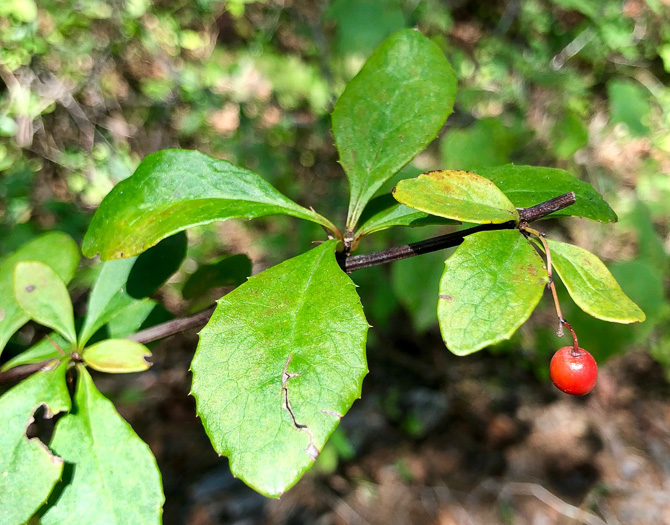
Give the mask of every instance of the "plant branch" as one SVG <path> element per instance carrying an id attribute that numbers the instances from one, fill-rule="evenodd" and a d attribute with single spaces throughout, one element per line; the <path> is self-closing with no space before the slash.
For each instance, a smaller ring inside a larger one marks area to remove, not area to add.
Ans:
<path id="1" fill-rule="evenodd" d="M 388 263 L 395 261 L 460 245 L 466 237 L 478 232 L 485 231 L 513 229 L 518 226 L 515 222 L 510 221 L 502 224 L 485 224 L 410 244 L 394 247 L 386 250 L 355 256 L 340 259 L 340 266 L 348 273 L 361 269 Z M 211 316 L 214 310 L 214 305 L 204 310 L 188 317 L 175 319 L 152 327 L 129 336 L 126 338 L 142 343 L 147 343 L 168 337 L 187 330 L 204 326 Z M 575 192 L 569 192 L 532 207 L 518 209 L 520 220 L 520 225 L 529 223 L 542 218 L 552 213 L 563 209 L 575 203 Z M 27 377 L 40 370 L 52 360 L 47 360 L 42 362 L 28 365 L 21 365 L 4 372 L 0 372 L 0 383 L 15 383 Z"/>
<path id="2" fill-rule="evenodd" d="M 460 245 L 466 236 L 483 231 L 511 229 L 517 226 L 515 222 L 510 221 L 502 224 L 486 224 L 410 244 L 395 247 L 385 250 L 341 259 L 340 264 L 344 271 L 350 273 L 357 270 L 391 262 Z M 559 211 L 575 203 L 576 198 L 573 191 L 528 208 L 522 208 L 518 210 L 521 223 L 529 223 L 542 218 L 554 212 Z"/>
<path id="3" fill-rule="evenodd" d="M 206 309 L 187 317 L 174 319 L 154 326 L 131 335 L 126 338 L 144 344 L 151 342 L 194 328 L 202 327 L 207 323 L 214 311 L 215 306 L 211 306 Z"/>

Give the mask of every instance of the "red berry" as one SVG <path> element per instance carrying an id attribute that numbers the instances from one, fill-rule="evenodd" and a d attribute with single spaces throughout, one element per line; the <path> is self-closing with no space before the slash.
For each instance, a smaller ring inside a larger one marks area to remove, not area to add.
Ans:
<path id="1" fill-rule="evenodd" d="M 567 394 L 576 395 L 584 395 L 590 392 L 595 386 L 597 379 L 597 365 L 591 354 L 580 347 L 576 352 L 573 346 L 566 346 L 558 350 L 552 358 L 550 365 L 550 375 L 553 382 L 556 387 Z"/>

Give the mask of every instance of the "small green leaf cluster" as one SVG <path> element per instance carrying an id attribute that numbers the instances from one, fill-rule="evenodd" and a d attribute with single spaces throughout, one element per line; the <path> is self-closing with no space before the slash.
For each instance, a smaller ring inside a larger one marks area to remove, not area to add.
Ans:
<path id="1" fill-rule="evenodd" d="M 68 235 L 56 232 L 37 237 L 2 262 L 4 280 L 12 279 L 0 294 L 3 316 L 0 322 L 0 335 L 6 342 L 16 329 L 29 320 L 54 330 L 47 338 L 5 363 L 2 371 L 33 363 L 44 363 L 39 371 L 0 397 L 0 418 L 11 426 L 0 438 L 0 514 L 7 523 L 22 523 L 38 512 L 42 523 L 61 523 L 75 516 L 94 516 L 97 522 L 160 523 L 164 498 L 160 476 L 155 459 L 148 448 L 95 386 L 87 368 L 106 373 L 127 373 L 148 370 L 151 353 L 146 346 L 124 337 L 136 331 L 158 304 L 148 297 L 175 271 L 185 256 L 186 238 L 182 235 L 167 240 L 138 257 L 103 263 L 89 295 L 87 314 L 79 330 L 75 329 L 73 309 L 66 283 L 72 278 L 79 261 L 79 253 L 75 243 Z M 38 409 L 44 406 L 47 419 L 61 413 L 48 447 L 26 436 L 26 430 Z M 70 399 L 68 383 L 76 382 L 74 397 Z"/>
<path id="2" fill-rule="evenodd" d="M 43 469 L 53 482 L 20 515 L 30 517 L 50 495 L 63 470 L 43 467 L 45 462 L 75 464 L 73 478 L 62 483 L 60 496 L 48 503 L 42 519 L 56 521 L 94 511 L 110 520 L 146 524 L 159 520 L 162 497 L 159 473 L 147 448 L 96 389 L 85 367 L 112 373 L 146 369 L 147 348 L 122 336 L 91 343 L 97 334 L 123 316 L 135 318 L 141 304 L 178 268 L 186 250 L 185 230 L 192 226 L 230 219 L 248 219 L 281 214 L 320 224 L 329 237 L 316 247 L 244 281 L 252 267 L 241 259 L 222 258 L 196 272 L 184 287 L 184 295 L 197 295 L 209 286 L 240 285 L 220 300 L 201 337 L 191 366 L 197 411 L 216 452 L 229 457 L 232 472 L 264 495 L 277 497 L 296 483 L 313 464 L 339 422 L 359 396 L 367 369 L 365 346 L 369 327 L 354 283 L 342 268 L 363 237 L 389 228 L 465 222 L 487 225 L 491 230 L 464 234 L 464 242 L 446 262 L 439 287 L 437 317 L 448 350 L 463 356 L 510 337 L 531 314 L 549 280 L 546 266 L 527 234 L 520 210 L 570 191 L 575 194 L 577 204 L 558 213 L 607 222 L 617 220 L 612 210 L 591 186 L 560 170 L 509 165 L 476 173 L 450 170 L 429 172 L 398 183 L 392 195 L 374 195 L 437 136 L 452 111 L 456 93 L 456 75 L 440 49 L 416 30 L 403 30 L 384 41 L 342 93 L 333 111 L 333 131 L 341 163 L 350 184 L 350 200 L 344 229 L 322 215 L 287 198 L 256 173 L 194 151 L 166 150 L 147 156 L 133 175 L 116 186 L 98 208 L 82 244 L 84 256 L 101 255 L 104 263 L 90 293 L 87 314 L 77 333 L 66 284 L 77 265 L 78 253 L 66 239 L 72 261 L 65 269 L 51 265 L 55 257 L 40 258 L 34 247 L 17 252 L 2 268 L 11 276 L 11 294 L 0 294 L 5 314 L 0 321 L 0 335 L 4 342 L 29 318 L 56 331 L 61 342 L 51 352 L 39 345 L 14 359 L 7 366 L 53 357 L 55 365 L 38 373 L 0 398 L 0 419 L 20 409 L 21 423 L 0 450 L 0 458 L 25 449 L 33 451 L 6 468 L 4 493 L 20 498 L 25 474 Z M 591 315 L 613 322 L 628 323 L 644 320 L 643 312 L 625 296 L 601 261 L 581 248 L 551 240 L 556 268 L 576 303 Z M 50 449 L 33 450 L 24 429 L 38 405 L 45 404 L 53 411 L 70 411 L 64 380 L 72 367 L 76 375 L 75 409 L 59 420 Z M 23 388 L 32 393 L 31 403 L 16 405 Z M 134 473 L 121 488 L 120 474 Z M 61 395 L 56 396 L 50 384 L 58 383 Z M 166 257 L 163 250 L 182 255 Z"/>

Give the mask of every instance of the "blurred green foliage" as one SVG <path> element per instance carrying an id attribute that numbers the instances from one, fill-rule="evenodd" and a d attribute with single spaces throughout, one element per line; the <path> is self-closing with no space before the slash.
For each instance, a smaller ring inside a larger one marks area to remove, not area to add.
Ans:
<path id="1" fill-rule="evenodd" d="M 92 210 L 115 183 L 129 176 L 144 155 L 168 147 L 194 148 L 256 171 L 296 202 L 343 221 L 348 193 L 330 133 L 330 112 L 335 99 L 375 46 L 398 28 L 416 27 L 436 42 L 446 54 L 460 78 L 455 111 L 435 143 L 409 166 L 399 178 L 430 169 L 471 169 L 510 162 L 561 167 L 596 186 L 622 219 L 616 226 L 592 225 L 576 219 L 541 226 L 555 237 L 570 239 L 606 259 L 625 291 L 646 310 L 649 321 L 633 328 L 602 323 L 579 313 L 564 300 L 565 313 L 596 356 L 603 357 L 635 347 L 646 348 L 670 368 L 668 282 L 670 205 L 670 6 L 660 0 L 581 2 L 574 0 L 528 0 L 521 2 L 442 2 L 438 0 L 232 1 L 106 0 L 4 0 L 0 10 L 0 257 L 44 231 L 58 228 L 81 240 Z M 309 247 L 320 234 L 318 227 L 283 218 L 199 228 L 190 233 L 187 259 L 174 284 L 178 290 L 201 263 L 233 252 L 249 254 L 257 271 Z M 435 330 L 435 286 L 426 284 L 441 273 L 444 256 L 425 257 L 355 274 L 372 325 L 393 331 L 396 318 L 407 314 L 418 331 Z M 548 300 L 546 310 L 535 315 L 539 331 L 521 333 L 504 348 L 513 358 L 540 364 L 559 343 L 545 321 L 552 318 Z M 389 230 L 363 240 L 360 251 L 379 249 L 445 230 L 429 228 L 422 232 Z"/>

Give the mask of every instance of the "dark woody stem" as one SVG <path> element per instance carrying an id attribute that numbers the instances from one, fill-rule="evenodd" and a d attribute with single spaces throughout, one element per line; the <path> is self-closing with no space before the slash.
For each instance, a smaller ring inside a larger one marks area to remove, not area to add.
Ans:
<path id="1" fill-rule="evenodd" d="M 519 225 L 513 221 L 500 224 L 486 224 L 413 243 L 394 247 L 374 253 L 339 258 L 339 263 L 343 270 L 348 273 L 361 269 L 388 263 L 460 245 L 467 236 L 483 231 L 501 230 L 523 228 L 529 223 L 561 210 L 575 203 L 575 195 L 573 191 L 528 208 L 518 209 L 520 220 Z M 168 337 L 187 330 L 204 326 L 208 321 L 214 310 L 214 305 L 191 316 L 172 320 L 131 335 L 126 338 L 142 343 L 147 343 Z M 29 365 L 21 365 L 4 372 L 0 372 L 0 383 L 15 383 L 29 376 L 47 366 L 51 360 Z"/>

